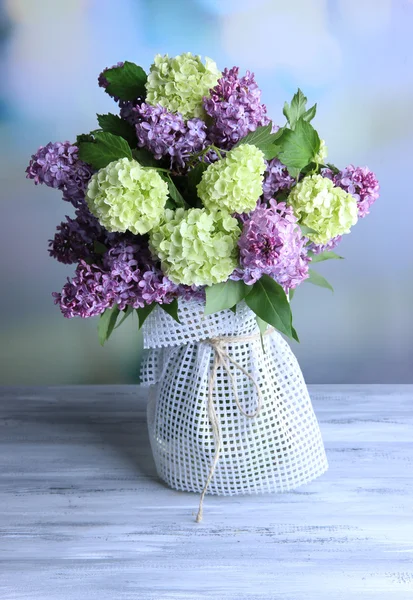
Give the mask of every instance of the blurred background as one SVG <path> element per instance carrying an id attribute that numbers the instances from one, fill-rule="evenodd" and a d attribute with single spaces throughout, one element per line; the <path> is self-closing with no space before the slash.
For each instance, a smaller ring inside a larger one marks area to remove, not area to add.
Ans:
<path id="1" fill-rule="evenodd" d="M 48 258 L 47 241 L 70 208 L 53 190 L 26 180 L 24 170 L 33 151 L 50 141 L 74 140 L 76 134 L 96 128 L 96 113 L 115 112 L 115 105 L 96 84 L 99 71 L 122 60 L 131 60 L 148 69 L 156 52 L 174 54 L 188 51 L 215 59 L 221 69 L 235 65 L 254 71 L 270 115 L 276 123 L 283 124 L 282 107 L 299 85 L 319 110 L 314 124 L 329 148 L 329 160 L 342 168 L 348 164 L 369 165 L 381 182 L 381 196 L 366 219 L 360 221 L 350 236 L 345 236 L 338 251 L 347 260 L 321 264 L 318 269 L 332 284 L 336 293 L 303 284 L 294 297 L 295 324 L 302 344 L 292 344 L 308 383 L 413 382 L 413 286 L 411 177 L 413 125 L 413 0 L 136 0 L 2 0 L 0 11 L 0 119 L 2 230 L 1 241 L 0 384 L 128 383 L 137 381 L 142 344 L 134 321 L 128 320 L 103 349 L 98 345 L 95 320 L 65 320 L 52 302 L 51 291 L 59 291 L 73 270 Z"/>

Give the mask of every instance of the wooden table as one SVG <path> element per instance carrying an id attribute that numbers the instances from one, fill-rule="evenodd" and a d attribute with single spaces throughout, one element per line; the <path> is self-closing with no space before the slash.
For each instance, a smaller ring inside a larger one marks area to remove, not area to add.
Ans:
<path id="1" fill-rule="evenodd" d="M 407 600 L 413 598 L 413 386 L 309 386 L 327 449 L 331 469 L 322 478 L 292 493 L 251 497 L 207 497 L 203 524 L 194 523 L 199 496 L 167 489 L 157 478 L 149 446 L 145 420 L 146 390 L 135 387 L 74 387 L 1 390 L 0 409 L 0 600 L 169 600 L 186 599 L 243 600 L 337 600 L 358 599 Z"/>

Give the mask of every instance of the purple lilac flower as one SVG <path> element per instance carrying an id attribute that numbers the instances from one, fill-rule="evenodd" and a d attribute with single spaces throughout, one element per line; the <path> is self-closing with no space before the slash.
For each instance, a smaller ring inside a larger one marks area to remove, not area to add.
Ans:
<path id="1" fill-rule="evenodd" d="M 351 164 L 334 176 L 333 180 L 335 184 L 354 196 L 357 200 L 358 204 L 359 217 L 363 218 L 369 214 L 369 210 L 372 204 L 376 201 L 379 196 L 379 184 L 374 174 L 366 167 L 356 167 Z"/>
<path id="2" fill-rule="evenodd" d="M 275 197 L 277 193 L 289 190 L 295 184 L 295 180 L 290 176 L 286 167 L 276 158 L 275 158 L 267 162 L 267 167 L 264 174 L 263 195 L 265 200 L 269 200 Z"/>
<path id="3" fill-rule="evenodd" d="M 141 121 L 141 117 L 138 109 L 140 108 L 142 102 L 136 101 L 129 101 L 119 100 L 120 113 L 120 117 L 125 120 L 129 122 L 130 124 L 134 126 Z"/>
<path id="4" fill-rule="evenodd" d="M 237 141 L 259 126 L 269 123 L 265 105 L 261 104 L 261 92 L 255 80 L 254 75 L 247 71 L 244 77 L 238 78 L 239 68 L 234 66 L 231 70 L 225 69 L 217 84 L 210 92 L 210 97 L 204 97 L 204 108 L 207 114 L 213 119 L 214 123 L 210 131 L 210 136 L 214 144 L 225 149 L 231 149 Z"/>
<path id="5" fill-rule="evenodd" d="M 240 258 L 241 269 L 237 270 L 230 278 L 238 279 L 242 278 L 247 284 L 252 284 L 264 274 L 271 276 L 286 290 L 294 288 L 308 277 L 308 265 L 309 259 L 305 245 L 306 240 L 303 236 L 291 207 L 287 207 L 285 203 L 277 203 L 271 199 L 269 208 L 264 204 L 259 204 L 244 222 L 243 230 L 239 240 Z"/>
<path id="6" fill-rule="evenodd" d="M 62 314 L 67 318 L 71 318 L 77 316 L 84 318 L 95 316 L 103 313 L 106 308 L 112 307 L 114 303 L 110 277 L 97 265 L 88 265 L 85 261 L 81 260 L 76 270 L 75 275 L 72 280 L 68 279 L 61 293 L 53 293 L 55 304 L 59 304 Z"/>
<path id="7" fill-rule="evenodd" d="M 183 168 L 187 158 L 192 154 L 200 151 L 206 147 L 206 125 L 201 119 L 195 118 L 185 121 L 180 113 L 170 113 L 162 105 L 152 106 L 144 103 L 134 108 L 133 112 L 139 116 L 139 122 L 135 123 L 139 147 L 144 147 L 151 151 L 157 160 L 165 156 L 170 156 L 171 164 Z"/>
<path id="8" fill-rule="evenodd" d="M 50 256 L 65 264 L 71 264 L 79 262 L 80 259 L 92 259 L 96 258 L 94 247 L 95 241 L 99 242 L 105 245 L 113 243 L 120 237 L 120 234 L 110 233 L 105 230 L 100 224 L 98 220 L 91 214 L 85 203 L 75 210 L 76 217 L 74 219 L 68 216 L 58 227 L 53 240 L 49 240 L 49 252 Z"/>
<path id="9" fill-rule="evenodd" d="M 310 243 L 307 247 L 308 251 L 310 251 L 314 254 L 320 254 L 326 251 L 331 251 L 336 248 L 336 247 L 340 242 L 342 238 L 342 236 L 336 236 L 336 237 L 332 239 L 325 244 L 320 244 Z"/>
<path id="10" fill-rule="evenodd" d="M 85 190 L 93 172 L 89 166 L 78 158 L 78 148 L 67 141 L 65 142 L 49 143 L 44 147 L 40 147 L 37 152 L 33 155 L 26 170 L 27 178 L 34 180 L 35 184 L 45 184 L 50 187 L 58 189 L 63 191 L 63 199 L 70 202 L 76 207 L 81 206 L 84 202 Z"/>
<path id="11" fill-rule="evenodd" d="M 54 293 L 55 304 L 59 304 L 63 315 L 68 318 L 79 316 L 85 318 L 101 314 L 104 310 L 117 304 L 120 310 L 130 306 L 137 308 L 154 303 L 167 304 L 171 302 L 177 297 L 193 298 L 200 296 L 200 290 L 186 286 L 179 286 L 171 282 L 163 273 L 151 256 L 147 247 L 139 244 L 135 238 L 128 239 L 125 235 L 122 240 L 116 242 L 105 254 L 101 265 L 94 264 L 90 265 L 81 259 L 76 271 L 74 278 L 66 283 L 61 293 Z"/>

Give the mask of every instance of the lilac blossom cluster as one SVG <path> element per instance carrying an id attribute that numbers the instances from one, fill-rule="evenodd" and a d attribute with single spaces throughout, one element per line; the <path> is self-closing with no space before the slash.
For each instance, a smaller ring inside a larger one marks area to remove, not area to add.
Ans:
<path id="1" fill-rule="evenodd" d="M 162 105 L 153 106 L 143 103 L 134 108 L 132 112 L 139 117 L 135 125 L 139 146 L 148 149 L 158 160 L 167 155 L 170 159 L 171 167 L 176 166 L 182 168 L 190 156 L 204 149 L 207 144 L 206 124 L 200 118 L 193 118 L 185 121 L 181 114 L 168 112 Z"/>
<path id="2" fill-rule="evenodd" d="M 84 196 L 87 185 L 93 173 L 92 169 L 85 163 L 78 158 L 78 148 L 67 141 L 65 142 L 49 143 L 45 147 L 41 146 L 38 150 L 31 158 L 29 165 L 26 170 L 27 178 L 34 180 L 35 184 L 45 184 L 50 187 L 63 191 L 63 200 L 73 203 L 73 206 L 78 207 L 84 203 Z"/>
<path id="3" fill-rule="evenodd" d="M 269 200 L 275 197 L 279 193 L 289 191 L 296 181 L 290 176 L 286 167 L 281 163 L 279 159 L 275 158 L 267 162 L 267 167 L 264 174 L 263 193 L 264 200 Z"/>
<path id="4" fill-rule="evenodd" d="M 155 265 L 148 252 L 147 248 L 143 247 L 133 239 L 129 240 L 124 239 L 111 247 L 104 256 L 101 264 L 89 264 L 81 259 L 72 280 L 68 279 L 62 291 L 54 294 L 55 303 L 59 305 L 64 317 L 71 318 L 77 316 L 85 318 L 101 314 L 107 308 L 111 308 L 116 304 L 120 310 L 124 310 L 128 305 L 138 309 L 153 302 L 169 304 L 178 294 L 178 287 L 165 277 L 160 269 Z"/>
<path id="5" fill-rule="evenodd" d="M 370 208 L 379 197 L 379 184 L 375 174 L 366 167 L 357 167 L 350 165 L 335 174 L 331 169 L 327 168 L 322 171 L 323 176 L 330 178 L 336 186 L 340 187 L 354 196 L 357 200 L 359 217 L 363 218 L 369 214 Z"/>
<path id="6" fill-rule="evenodd" d="M 209 97 L 204 98 L 204 108 L 208 116 L 213 119 L 213 124 L 210 130 L 210 137 L 214 144 L 224 149 L 230 149 L 243 137 L 258 127 L 269 123 L 265 105 L 261 103 L 261 91 L 256 83 L 254 75 L 247 71 L 244 77 L 238 78 L 239 67 L 224 70 L 216 86 L 211 91 Z"/>
<path id="7" fill-rule="evenodd" d="M 72 264 L 76 263 L 80 260 L 92 259 L 96 257 L 96 242 L 107 246 L 120 237 L 119 235 L 107 232 L 100 224 L 96 217 L 92 215 L 86 205 L 82 205 L 75 210 L 75 219 L 66 215 L 66 220 L 59 225 L 53 240 L 49 240 L 49 255 L 62 263 L 67 264 Z"/>
<path id="8" fill-rule="evenodd" d="M 111 308 L 116 304 L 121 311 L 130 306 L 137 309 L 153 303 L 168 304 L 178 297 L 204 299 L 203 290 L 192 287 L 173 284 L 163 273 L 160 267 L 150 255 L 147 244 L 143 244 L 133 236 L 122 236 L 111 240 L 112 245 L 104 255 L 101 262 L 89 264 L 84 259 L 80 259 L 74 277 L 68 280 L 60 293 L 54 293 L 55 304 L 59 304 L 62 314 L 67 318 L 79 317 L 86 318 L 102 314 L 106 308 Z"/>
<path id="9" fill-rule="evenodd" d="M 239 268 L 232 277 L 236 279 L 242 278 L 249 285 L 253 284 L 264 274 L 271 276 L 286 290 L 294 288 L 308 277 L 308 264 L 310 259 L 307 255 L 306 240 L 302 235 L 301 231 L 291 207 L 282 202 L 277 204 L 275 200 L 270 200 L 269 205 L 261 204 L 244 220 L 242 233 L 238 243 L 240 254 L 240 261 L 241 271 Z"/>

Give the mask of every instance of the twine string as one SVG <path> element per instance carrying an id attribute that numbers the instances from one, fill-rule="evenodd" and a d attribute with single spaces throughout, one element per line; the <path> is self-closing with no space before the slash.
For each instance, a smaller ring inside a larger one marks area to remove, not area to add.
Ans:
<path id="1" fill-rule="evenodd" d="M 226 336 L 211 338 L 204 341 L 212 347 L 214 354 L 214 359 L 209 379 L 207 412 L 213 435 L 215 447 L 214 457 L 205 483 L 200 498 L 199 507 L 196 519 L 196 522 L 201 522 L 203 517 L 203 505 L 204 499 L 218 463 L 220 455 L 222 443 L 222 431 L 218 416 L 214 402 L 214 393 L 218 368 L 223 368 L 226 372 L 230 381 L 236 405 L 241 414 L 249 419 L 253 419 L 257 417 L 262 409 L 263 401 L 262 394 L 259 385 L 254 377 L 241 365 L 231 357 L 227 349 L 228 345 L 238 344 L 259 339 L 262 334 L 264 336 L 272 333 L 275 329 L 269 328 L 264 334 L 258 333 L 242 336 Z M 247 413 L 241 405 L 237 390 L 237 385 L 231 370 L 231 364 L 241 372 L 251 381 L 255 388 L 257 393 L 257 405 L 256 410 L 252 413 Z M 282 420 L 280 417 L 280 425 Z"/>

